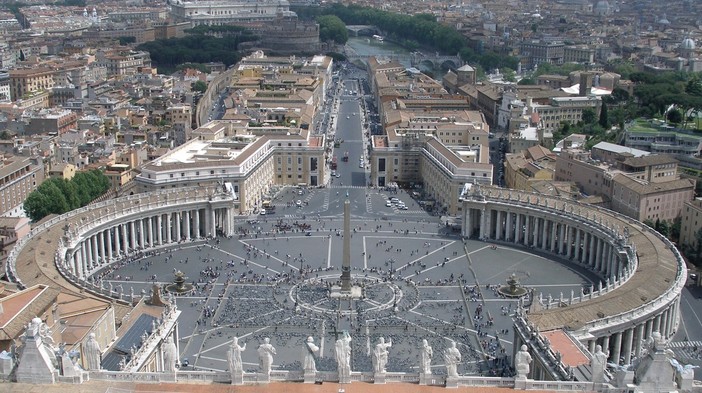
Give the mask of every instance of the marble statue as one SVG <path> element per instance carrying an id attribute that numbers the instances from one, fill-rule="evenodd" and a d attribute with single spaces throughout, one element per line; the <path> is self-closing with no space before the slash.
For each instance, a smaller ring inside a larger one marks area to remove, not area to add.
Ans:
<path id="1" fill-rule="evenodd" d="M 85 359 L 84 364 L 87 370 L 99 370 L 101 367 L 101 354 L 102 352 L 99 343 L 97 342 L 95 333 L 91 332 L 86 343 L 83 351 L 83 355 Z"/>
<path id="2" fill-rule="evenodd" d="M 608 355 L 603 352 L 601 345 L 596 345 L 595 353 L 593 355 L 590 361 L 590 364 L 592 372 L 592 378 L 591 382 L 596 383 L 604 383 L 604 371 L 606 367 Z"/>
<path id="3" fill-rule="evenodd" d="M 428 375 L 431 374 L 431 362 L 433 354 L 433 349 L 428 343 L 426 339 L 423 339 L 420 349 L 421 351 L 421 361 L 420 372 Z"/>
<path id="4" fill-rule="evenodd" d="M 350 363 L 351 355 L 351 345 L 350 347 L 351 338 L 348 332 L 344 330 L 342 337 L 337 340 L 335 346 L 336 357 L 338 365 L 338 372 L 340 380 L 342 380 L 345 378 L 349 378 L 351 374 L 351 367 Z"/>
<path id="5" fill-rule="evenodd" d="M 240 346 L 238 341 L 238 337 L 234 337 L 231 344 L 230 348 L 228 352 L 228 363 L 230 372 L 235 373 L 243 373 L 243 366 L 241 358 L 241 354 L 246 348 L 246 344 Z"/>
<path id="6" fill-rule="evenodd" d="M 527 346 L 523 344 L 520 349 L 516 355 L 515 360 L 515 366 L 517 374 L 517 378 L 522 379 L 526 379 L 530 371 L 530 363 L 532 362 L 532 358 L 528 351 Z"/>
<path id="7" fill-rule="evenodd" d="M 163 367 L 163 371 L 171 373 L 176 372 L 176 364 L 178 359 L 177 348 L 173 340 L 173 336 L 169 336 L 166 340 L 163 349 L 163 360 L 164 364 Z"/>
<path id="8" fill-rule="evenodd" d="M 460 352 L 456 346 L 456 342 L 451 339 L 450 346 L 444 352 L 444 360 L 446 365 L 447 373 L 448 377 L 458 377 L 457 366 L 461 361 L 462 357 Z"/>
<path id="9" fill-rule="evenodd" d="M 319 347 L 314 344 L 313 337 L 309 336 L 307 339 L 304 346 L 303 357 L 303 370 L 306 372 L 316 372 L 316 364 L 315 353 L 319 351 Z"/>
<path id="10" fill-rule="evenodd" d="M 392 345 L 392 339 L 386 344 L 384 337 L 380 337 L 378 342 L 375 347 L 373 354 L 373 360 L 374 372 L 379 373 L 385 373 L 388 360 L 389 350 L 388 350 Z"/>
<path id="11" fill-rule="evenodd" d="M 264 340 L 263 344 L 260 344 L 258 350 L 260 369 L 261 374 L 270 375 L 272 365 L 273 361 L 273 355 L 276 355 L 276 351 L 274 347 L 270 343 L 270 338 L 266 337 Z"/>

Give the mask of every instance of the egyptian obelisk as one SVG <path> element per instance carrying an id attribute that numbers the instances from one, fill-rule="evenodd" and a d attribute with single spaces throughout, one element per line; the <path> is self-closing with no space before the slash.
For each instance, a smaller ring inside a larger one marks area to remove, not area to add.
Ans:
<path id="1" fill-rule="evenodd" d="M 347 198 L 344 203 L 344 221 L 343 244 L 343 258 L 342 263 L 341 286 L 341 292 L 346 293 L 351 292 L 351 271 L 350 240 L 351 236 L 350 223 L 350 202 L 347 195 Z"/>

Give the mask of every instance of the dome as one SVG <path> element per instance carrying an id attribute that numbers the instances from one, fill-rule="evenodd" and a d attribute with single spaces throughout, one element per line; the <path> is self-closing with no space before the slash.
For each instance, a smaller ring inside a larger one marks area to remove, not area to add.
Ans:
<path id="1" fill-rule="evenodd" d="M 665 12 L 660 20 L 658 20 L 658 24 L 669 25 L 670 23 L 670 22 L 667 18 Z"/>
<path id="2" fill-rule="evenodd" d="M 695 48 L 695 43 L 693 39 L 689 38 L 685 38 L 682 42 L 681 44 L 681 48 L 687 50 L 694 50 Z"/>
<path id="3" fill-rule="evenodd" d="M 600 15 L 604 15 L 609 14 L 610 10 L 610 5 L 607 0 L 601 0 L 596 3 L 596 4 L 594 8 L 594 13 Z"/>

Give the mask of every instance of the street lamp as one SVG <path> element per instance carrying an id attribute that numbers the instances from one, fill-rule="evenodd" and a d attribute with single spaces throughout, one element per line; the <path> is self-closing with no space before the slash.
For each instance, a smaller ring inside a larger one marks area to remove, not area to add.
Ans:
<path id="1" fill-rule="evenodd" d="M 394 267 L 393 269 L 394 264 L 396 261 L 392 258 L 391 257 L 388 261 L 388 262 L 390 266 L 389 277 L 391 281 L 393 279 Z"/>

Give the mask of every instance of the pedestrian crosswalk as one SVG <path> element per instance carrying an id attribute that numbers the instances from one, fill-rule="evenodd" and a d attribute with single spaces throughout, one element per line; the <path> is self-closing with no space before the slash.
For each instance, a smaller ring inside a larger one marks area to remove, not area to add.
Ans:
<path id="1" fill-rule="evenodd" d="M 327 187 L 330 188 L 332 188 L 347 189 L 347 188 L 352 189 L 364 189 L 367 187 L 363 186 L 354 186 L 336 185 L 331 185 Z"/>
<path id="2" fill-rule="evenodd" d="M 670 342 L 667 347 L 674 348 L 684 348 L 693 347 L 702 348 L 702 341 L 680 341 L 676 342 Z"/>

